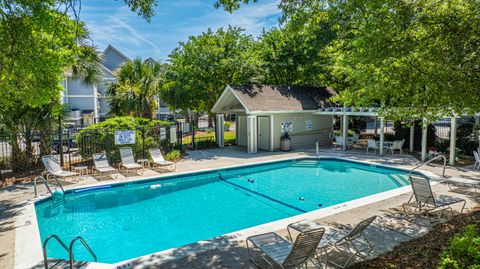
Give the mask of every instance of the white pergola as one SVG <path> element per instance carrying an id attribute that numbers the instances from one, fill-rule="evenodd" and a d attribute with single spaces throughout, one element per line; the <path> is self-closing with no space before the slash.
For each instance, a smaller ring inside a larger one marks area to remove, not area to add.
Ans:
<path id="1" fill-rule="evenodd" d="M 380 143 L 379 147 L 380 155 L 384 155 L 385 118 L 380 116 L 378 112 L 379 107 L 365 108 L 348 107 L 344 106 L 345 107 L 335 107 L 319 109 L 315 114 L 324 115 L 341 116 L 341 133 L 344 141 L 346 141 L 348 134 L 348 120 L 349 116 L 362 116 L 378 118 L 380 119 Z M 455 161 L 456 135 L 457 129 L 457 117 L 451 117 L 450 146 L 449 164 L 453 165 Z M 426 162 L 427 152 L 427 132 L 428 122 L 424 118 L 422 126 L 421 151 L 421 160 Z M 409 152 L 413 152 L 414 144 L 414 131 L 415 125 L 410 126 L 410 135 Z M 480 113 L 475 113 L 475 124 L 478 125 Z M 347 146 L 345 142 L 342 148 L 347 151 Z"/>

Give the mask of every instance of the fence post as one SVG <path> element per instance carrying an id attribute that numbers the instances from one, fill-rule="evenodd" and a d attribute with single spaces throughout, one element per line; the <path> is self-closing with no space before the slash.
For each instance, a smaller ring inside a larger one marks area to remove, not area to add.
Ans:
<path id="1" fill-rule="evenodd" d="M 64 165 L 63 154 L 63 130 L 62 125 L 61 118 L 59 118 L 59 128 L 58 132 L 59 138 L 59 144 L 58 148 L 60 159 L 60 164 L 62 167 L 62 169 Z"/>
<path id="2" fill-rule="evenodd" d="M 71 153 L 70 134 L 70 129 L 67 129 L 67 146 L 68 160 L 69 168 L 70 172 L 72 170 Z"/>
<path id="3" fill-rule="evenodd" d="M 180 152 L 184 151 L 183 150 L 182 132 L 182 124 L 179 122 L 177 122 L 177 143 L 179 147 Z"/>
<path id="4" fill-rule="evenodd" d="M 142 130 L 142 149 L 143 159 L 146 159 L 145 148 L 145 127 L 142 127 L 141 132 Z"/>
<path id="5" fill-rule="evenodd" d="M 195 127 L 194 129 L 195 124 L 195 120 L 193 118 L 191 121 L 191 128 L 190 126 L 192 133 L 192 150 L 195 150 Z"/>

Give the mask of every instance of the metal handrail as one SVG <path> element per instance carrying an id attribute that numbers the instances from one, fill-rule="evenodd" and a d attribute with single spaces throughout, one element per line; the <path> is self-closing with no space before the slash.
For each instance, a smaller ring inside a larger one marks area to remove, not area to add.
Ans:
<path id="1" fill-rule="evenodd" d="M 54 175 L 48 174 L 47 177 L 47 183 L 48 185 L 51 176 L 53 176 L 53 177 L 55 180 L 57 184 L 61 189 L 64 193 L 64 189 L 62 185 L 59 181 L 57 177 Z"/>
<path id="2" fill-rule="evenodd" d="M 70 267 L 71 269 L 75 268 L 73 266 L 74 262 L 73 247 L 74 245 L 77 240 L 81 240 L 80 241 L 86 249 L 87 249 L 94 259 L 95 262 L 97 262 L 97 257 L 96 255 L 86 242 L 81 236 L 79 236 L 77 237 L 71 241 L 69 248 L 69 255 L 70 263 Z"/>
<path id="3" fill-rule="evenodd" d="M 50 239 L 54 238 L 68 253 L 69 251 L 66 245 L 65 244 L 57 235 L 54 234 L 49 236 L 44 240 L 43 247 L 42 245 L 43 251 L 44 263 L 45 269 L 49 269 L 48 265 L 47 250 L 47 245 Z M 60 262 L 60 261 L 53 266 L 51 267 L 53 267 Z"/>
<path id="4" fill-rule="evenodd" d="M 443 168 L 442 176 L 445 177 L 445 172 L 447 159 L 446 158 L 444 155 L 438 155 L 433 158 L 417 166 L 410 170 L 409 175 L 415 170 L 422 166 L 432 162 L 438 159 L 443 158 L 444 161 Z"/>
<path id="5" fill-rule="evenodd" d="M 34 180 L 34 189 L 35 197 L 39 196 L 38 195 L 37 192 L 37 181 L 39 178 L 43 182 L 50 194 L 51 195 L 53 196 L 53 193 L 49 185 L 49 179 L 51 175 L 47 175 L 46 178 L 42 176 L 37 176 Z M 53 176 L 58 186 L 62 191 L 63 192 L 64 192 L 64 188 L 63 187 L 59 181 L 57 177 Z"/>
<path id="6" fill-rule="evenodd" d="M 40 179 L 41 179 L 41 180 L 45 185 L 47 189 L 50 193 L 52 196 L 53 194 L 51 190 L 46 182 L 44 177 L 42 176 L 37 176 L 36 178 L 35 176 L 34 183 L 34 189 L 35 197 L 39 196 L 37 194 L 37 180 Z"/>

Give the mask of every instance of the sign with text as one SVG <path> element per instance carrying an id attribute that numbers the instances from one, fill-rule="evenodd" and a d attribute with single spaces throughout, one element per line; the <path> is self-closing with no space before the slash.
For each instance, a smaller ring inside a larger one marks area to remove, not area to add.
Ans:
<path id="1" fill-rule="evenodd" d="M 115 131 L 115 145 L 122 145 L 135 144 L 135 130 L 132 130 L 118 131 L 119 130 Z"/>
<path id="2" fill-rule="evenodd" d="M 160 129 L 160 140 L 165 140 L 167 137 L 166 129 L 167 128 L 163 127 L 161 128 Z"/>
<path id="3" fill-rule="evenodd" d="M 313 130 L 313 124 L 312 120 L 306 120 L 305 123 L 305 130 L 308 131 Z"/>

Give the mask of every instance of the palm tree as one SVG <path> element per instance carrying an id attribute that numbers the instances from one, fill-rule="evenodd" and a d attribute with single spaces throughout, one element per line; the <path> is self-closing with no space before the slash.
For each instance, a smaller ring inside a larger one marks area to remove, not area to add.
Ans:
<path id="1" fill-rule="evenodd" d="M 150 59 L 142 61 L 139 57 L 122 65 L 116 73 L 117 78 L 117 82 L 110 85 L 107 91 L 108 100 L 110 107 L 110 114 L 118 116 L 123 116 L 127 115 L 145 118 L 154 118 L 158 97 L 163 82 L 164 72 L 164 66 Z"/>

